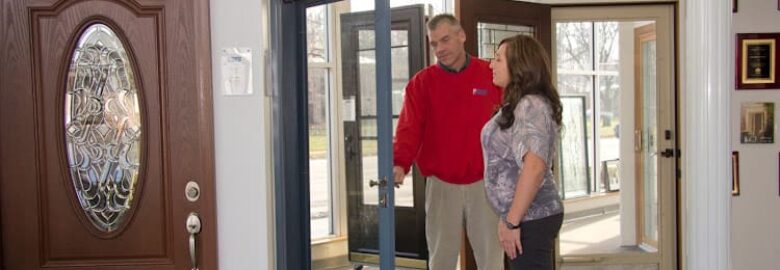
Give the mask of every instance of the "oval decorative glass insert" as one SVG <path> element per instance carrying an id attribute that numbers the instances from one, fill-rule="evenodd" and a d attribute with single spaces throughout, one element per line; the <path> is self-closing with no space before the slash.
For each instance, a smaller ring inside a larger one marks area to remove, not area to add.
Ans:
<path id="1" fill-rule="evenodd" d="M 138 92 L 130 60 L 120 39 L 106 24 L 95 24 L 88 27 L 79 38 L 72 55 L 67 76 L 64 116 L 66 151 L 71 178 L 80 206 L 92 224 L 102 232 L 113 232 L 125 221 L 127 212 L 133 207 L 133 199 L 139 176 L 142 131 Z"/>

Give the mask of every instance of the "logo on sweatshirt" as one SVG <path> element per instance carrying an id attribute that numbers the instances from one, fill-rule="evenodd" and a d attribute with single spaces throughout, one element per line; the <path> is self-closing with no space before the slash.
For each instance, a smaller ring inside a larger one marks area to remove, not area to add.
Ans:
<path id="1" fill-rule="evenodd" d="M 472 92 L 474 96 L 486 96 L 488 94 L 488 90 L 486 89 L 484 89 L 474 88 Z"/>

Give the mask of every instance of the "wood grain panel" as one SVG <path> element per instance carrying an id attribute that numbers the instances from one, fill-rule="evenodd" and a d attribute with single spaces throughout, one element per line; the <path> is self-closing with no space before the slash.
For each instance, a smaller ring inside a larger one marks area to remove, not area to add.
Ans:
<path id="1" fill-rule="evenodd" d="M 41 207 L 42 231 L 43 238 L 40 246 L 45 247 L 43 265 L 67 265 L 97 258 L 101 260 L 127 260 L 131 258 L 161 258 L 163 263 L 171 261 L 169 257 L 171 247 L 164 234 L 168 223 L 163 221 L 165 216 L 163 179 L 161 139 L 160 107 L 159 97 L 161 92 L 158 66 L 160 61 L 158 57 L 160 34 L 158 30 L 161 10 L 142 12 L 128 4 L 103 1 L 60 3 L 50 8 L 34 8 L 30 11 L 34 68 L 33 73 L 38 116 L 36 120 L 41 138 L 37 143 L 42 146 L 39 164 L 45 164 L 41 169 L 39 198 Z M 75 44 L 85 28 L 95 23 L 107 24 L 122 40 L 133 65 L 139 92 L 139 100 L 142 105 L 142 163 L 138 185 L 135 194 L 137 207 L 141 203 L 147 206 L 138 211 L 131 210 L 125 224 L 131 223 L 137 211 L 139 226 L 123 227 L 109 234 L 98 231 L 87 219 L 78 201 L 67 166 L 64 142 L 64 99 L 66 75 Z"/>
<path id="2" fill-rule="evenodd" d="M 2 246 L 15 249 L 3 249 L 2 264 L 11 269 L 189 269 L 188 234 L 185 230 L 185 219 L 190 212 L 197 212 L 204 223 L 198 239 L 198 258 L 200 269 L 216 269 L 216 228 L 211 81 L 208 10 L 208 0 L 134 1 L 93 0 L 89 1 L 43 1 L 1 0 L 3 23 L 0 27 L 0 58 L 2 62 L 0 78 L 0 161 L 0 206 Z M 142 166 L 136 193 L 136 204 L 124 227 L 112 233 L 103 233 L 94 228 L 79 206 L 66 163 L 64 133 L 64 99 L 70 55 L 82 30 L 96 22 L 104 23 L 120 36 L 133 63 L 141 106 L 143 131 Z M 186 202 L 184 188 L 188 180 L 198 181 L 202 189 L 200 201 L 194 203 Z"/>

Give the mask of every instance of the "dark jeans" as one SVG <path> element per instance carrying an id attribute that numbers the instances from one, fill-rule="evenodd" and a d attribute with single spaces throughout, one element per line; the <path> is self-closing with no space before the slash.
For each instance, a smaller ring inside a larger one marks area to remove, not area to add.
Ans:
<path id="1" fill-rule="evenodd" d="M 555 239 L 558 235 L 563 221 L 563 213 L 531 221 L 521 223 L 521 241 L 523 253 L 510 262 L 510 268 L 514 270 L 527 270 L 531 269 L 536 270 L 552 270 L 554 265 L 554 256 L 553 252 L 555 244 Z"/>

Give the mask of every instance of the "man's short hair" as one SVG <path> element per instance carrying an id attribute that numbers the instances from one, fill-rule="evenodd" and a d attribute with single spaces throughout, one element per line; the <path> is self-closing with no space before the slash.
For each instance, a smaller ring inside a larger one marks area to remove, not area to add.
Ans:
<path id="1" fill-rule="evenodd" d="M 427 22 L 427 26 L 428 30 L 433 30 L 443 23 L 446 23 L 457 28 L 455 29 L 462 29 L 462 28 L 459 21 L 456 17 L 451 14 L 445 13 L 441 14 L 439 14 L 433 17 Z"/>

